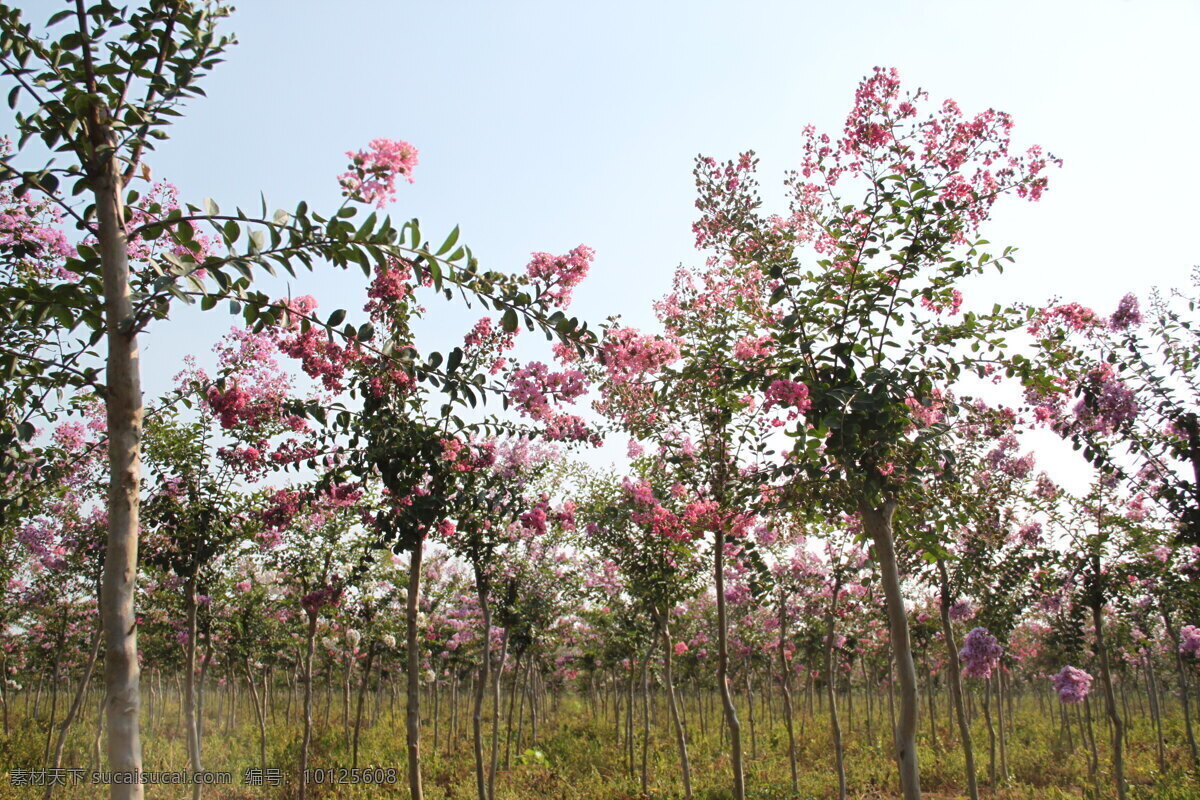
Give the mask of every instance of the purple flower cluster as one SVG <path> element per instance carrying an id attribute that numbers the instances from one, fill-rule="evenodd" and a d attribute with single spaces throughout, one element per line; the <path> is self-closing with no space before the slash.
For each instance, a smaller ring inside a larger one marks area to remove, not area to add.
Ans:
<path id="1" fill-rule="evenodd" d="M 971 618 L 975 615 L 975 611 L 968 600 L 959 600 L 950 607 L 948 614 L 952 621 L 963 621 Z"/>
<path id="2" fill-rule="evenodd" d="M 958 655 L 963 663 L 962 672 L 964 676 L 986 679 L 990 677 L 1004 652 L 996 637 L 992 636 L 985 627 L 976 627 L 969 632 L 964 641 L 964 646 Z"/>
<path id="3" fill-rule="evenodd" d="M 1083 426 L 1099 433 L 1111 433 L 1135 417 L 1138 412 L 1137 398 L 1133 390 L 1116 378 L 1113 368 L 1106 363 L 1088 373 L 1085 387 L 1091 396 L 1093 407 L 1089 407 L 1087 400 L 1080 400 L 1074 408 L 1075 415 Z"/>
<path id="4" fill-rule="evenodd" d="M 1200 658 L 1200 627 L 1191 625 L 1182 627 L 1180 638 L 1179 652 Z"/>
<path id="5" fill-rule="evenodd" d="M 1082 703 L 1089 693 L 1093 677 L 1088 673 L 1080 669 L 1065 665 L 1059 672 L 1051 678 L 1055 690 L 1058 694 L 1061 702 L 1066 703 Z"/>
<path id="6" fill-rule="evenodd" d="M 1126 294 L 1121 300 L 1114 314 L 1110 317 L 1108 323 L 1111 330 L 1122 331 L 1140 324 L 1143 320 L 1137 298 L 1132 294 Z"/>

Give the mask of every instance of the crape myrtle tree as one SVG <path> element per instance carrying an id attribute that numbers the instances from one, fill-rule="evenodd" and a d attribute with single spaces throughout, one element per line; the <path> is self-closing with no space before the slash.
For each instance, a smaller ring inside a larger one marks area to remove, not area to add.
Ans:
<path id="1" fill-rule="evenodd" d="M 643 678 L 655 638 L 661 641 L 663 660 L 663 680 L 679 755 L 681 780 L 685 799 L 692 798 L 691 770 L 687 742 L 673 676 L 673 658 L 677 641 L 673 638 L 670 621 L 678 604 L 697 595 L 703 566 L 694 531 L 684 523 L 688 492 L 663 461 L 650 457 L 635 458 L 633 474 L 618 481 L 610 476 L 596 476 L 584 486 L 579 512 L 585 530 L 587 544 L 620 573 L 622 587 L 640 613 L 652 619 L 651 642 L 643 659 Z M 641 779 L 643 791 L 647 791 L 647 779 L 644 741 Z"/>
<path id="2" fill-rule="evenodd" d="M 497 442 L 481 437 L 517 427 L 492 417 L 465 419 L 459 415 L 494 396 L 532 420 L 537 433 L 551 440 L 570 442 L 597 440 L 580 418 L 561 409 L 587 389 L 581 372 L 551 372 L 539 361 L 522 366 L 503 354 L 513 347 L 521 322 L 558 339 L 559 352 L 588 351 L 591 334 L 562 311 L 589 269 L 593 252 L 582 245 L 564 256 L 535 253 L 522 276 L 480 271 L 465 249 L 457 246 L 457 228 L 438 251 L 469 260 L 470 281 L 457 287 L 465 298 L 472 288 L 480 300 L 505 310 L 498 322 L 483 316 L 445 356 L 439 351 L 421 352 L 416 345 L 412 322 L 427 311 L 417 295 L 424 288 L 453 299 L 453 291 L 433 254 L 411 258 L 390 255 L 372 266 L 366 310 L 371 320 L 340 340 L 330 335 L 346 316 L 339 310 L 324 324 L 315 316 L 316 300 L 308 295 L 288 300 L 271 329 L 282 352 L 298 360 L 303 371 L 331 392 L 345 392 L 353 404 L 308 404 L 304 412 L 324 425 L 322 435 L 297 460 L 313 467 L 321 455 L 329 459 L 319 483 L 333 485 L 351 475 L 359 483 L 381 482 L 384 496 L 371 521 L 378 547 L 409 553 L 406 618 L 408 775 L 412 797 L 423 797 L 420 770 L 420 652 L 417 621 L 424 546 L 431 533 L 451 531 L 455 515 L 482 474 L 502 483 L 510 477 L 495 471 Z M 354 167 L 343 179 L 352 196 L 371 199 L 370 175 Z M 525 454 L 528 448 L 519 437 L 505 452 Z M 481 521 L 489 514 L 485 506 L 475 510 Z M 359 154 L 355 163 L 368 161 L 371 154 Z"/>
<path id="3" fill-rule="evenodd" d="M 230 6 L 181 0 L 156 0 L 135 8 L 78 2 L 51 16 L 43 33 L 23 21 L 20 10 L 0 4 L 0 69 L 9 81 L 17 142 L 15 151 L 0 156 L 0 176 L 16 198 L 30 197 L 31 219 L 49 213 L 74 226 L 78 243 L 72 248 L 62 236 L 23 237 L 16 246 L 25 254 L 57 253 L 63 269 L 2 287 L 0 327 L 6 332 L 2 365 L 6 402 L 17 403 L 16 425 L 5 425 L 5 458 L 22 458 L 34 429 L 21 416 L 47 387 L 95 384 L 106 406 L 110 482 L 103 601 L 109 768 L 121 772 L 140 772 L 138 664 L 134 608 L 139 523 L 140 443 L 144 412 L 138 337 L 153 321 L 167 318 L 174 301 L 199 302 L 208 309 L 224 297 L 253 324 L 276 319 L 280 307 L 249 287 L 255 271 L 327 262 L 336 266 L 384 264 L 402 253 L 412 259 L 414 273 L 442 288 L 446 282 L 503 310 L 511 328 L 528 295 L 479 273 L 468 249 L 456 246 L 457 229 L 436 254 L 423 240 L 415 220 L 399 230 L 373 214 L 359 226 L 351 223 L 357 209 L 348 204 L 328 215 L 315 214 L 302 202 L 291 212 L 221 214 L 215 203 L 180 208 L 129 188 L 135 178 L 150 176 L 144 159 L 190 97 L 204 94 L 199 83 L 233 41 L 216 30 Z M 383 204 L 392 195 L 396 176 L 410 174 L 417 151 L 402 143 L 376 139 L 369 151 L 357 153 L 342 182 L 348 199 Z M 102 341 L 107 348 L 104 374 L 86 362 L 86 354 Z M 111 797 L 141 798 L 141 783 L 112 784 Z M 564 315 L 538 318 L 560 332 L 573 327 Z M 338 331 L 347 339 L 371 340 L 372 328 Z M 330 331 L 342 323 L 337 312 L 322 324 Z M 62 344 L 77 329 L 81 338 Z"/>
<path id="4" fill-rule="evenodd" d="M 1200 272 L 1193 272 L 1191 291 L 1154 292 L 1145 313 L 1134 295 L 1125 295 L 1108 318 L 1076 303 L 1050 305 L 1035 312 L 1027 329 L 1036 341 L 1034 361 L 1025 368 L 1026 397 L 1038 419 L 1082 452 L 1085 458 L 1103 472 L 1114 474 L 1127 484 L 1140 508 L 1156 508 L 1174 520 L 1172 536 L 1163 535 L 1160 545 L 1191 547 L 1193 562 L 1200 543 L 1200 389 L 1195 373 L 1200 353 L 1194 320 Z M 1184 594 L 1164 593 L 1160 613 L 1168 635 L 1177 650 L 1181 646 L 1179 614 L 1184 610 L 1173 602 Z M 1186 670 L 1179 659 L 1177 677 L 1186 719 L 1191 719 Z M 1189 723 L 1189 743 L 1194 765 L 1200 761 Z"/>
<path id="5" fill-rule="evenodd" d="M 497 618 L 512 618 L 516 597 L 500 593 L 507 589 L 503 561 L 527 540 L 546 536 L 552 527 L 574 527 L 574 506 L 568 502 L 554 508 L 547 493 L 534 493 L 535 483 L 556 452 L 552 449 L 535 447 L 526 439 L 518 437 L 499 442 L 491 440 L 468 442 L 447 439 L 442 459 L 454 465 L 461 478 L 450 497 L 452 516 L 444 515 L 438 533 L 447 547 L 470 565 L 481 617 L 480 639 L 482 650 L 472 709 L 472 727 L 476 784 L 479 800 L 493 799 L 497 759 L 497 739 L 500 684 L 509 646 L 510 627 L 502 628 L 498 652 L 493 649 L 493 625 Z M 483 703 L 491 680 L 493 713 L 491 764 L 485 765 L 483 738 Z"/>
<path id="6" fill-rule="evenodd" d="M 655 305 L 665 334 L 647 334 L 613 323 L 607 328 L 599 356 L 599 410 L 631 435 L 630 453 L 637 456 L 647 444 L 671 475 L 665 482 L 680 501 L 678 512 L 652 502 L 645 507 L 652 530 L 660 535 L 712 540 L 712 571 L 716 605 L 717 685 L 730 738 L 733 792 L 737 800 L 745 798 L 741 726 L 730 685 L 726 565 L 731 556 L 762 564 L 751 536 L 756 507 L 771 489 L 762 477 L 774 454 L 769 437 L 807 406 L 803 391 L 759 391 L 741 381 L 745 362 L 768 359 L 773 349 L 761 330 L 774 321 L 767 305 L 769 290 L 762 272 L 755 266 L 714 260 L 701 270 L 679 269 L 671 292 Z"/>
<path id="7" fill-rule="evenodd" d="M 775 624 L 778 639 L 775 644 L 780 673 L 780 685 L 783 702 L 783 715 L 788 737 L 788 756 L 793 793 L 798 791 L 798 775 L 796 738 L 792 699 L 793 658 L 797 649 L 791 635 L 802 621 L 802 604 L 805 599 L 817 596 L 824 574 L 824 568 L 814 553 L 808 550 L 806 537 L 799 519 L 794 515 L 775 515 L 758 531 L 758 542 L 769 555 L 769 576 L 767 583 L 776 607 L 777 618 Z"/>
<path id="8" fill-rule="evenodd" d="M 949 690 L 964 754 L 969 797 L 978 798 L 973 741 L 967 719 L 961 676 L 960 652 L 952 624 L 973 618 L 1003 645 L 1032 600 L 1031 576 L 1049 559 L 1036 513 L 1052 506 L 1058 493 L 1044 473 L 1034 476 L 1035 459 L 1032 453 L 1020 453 L 1018 416 L 1011 409 L 977 402 L 963 409 L 948 441 L 954 455 L 951 467 L 929 478 L 922 503 L 914 506 L 915 517 L 941 538 L 941 548 L 926 546 L 932 560 L 929 583 L 937 588 L 939 617 L 948 664 Z M 996 672 L 995 684 L 999 701 L 1001 750 L 1004 754 L 1003 695 L 1003 672 Z M 980 661 L 972 676 L 994 672 L 990 662 Z M 989 775 L 995 778 L 994 748 L 991 753 Z M 1007 775 L 1006 759 L 1001 758 L 1002 774 Z"/>
<path id="9" fill-rule="evenodd" d="M 1112 624 L 1120 611 L 1127 611 L 1133 599 L 1139 555 L 1153 545 L 1145 539 L 1155 528 L 1142 525 L 1143 509 L 1136 497 L 1131 498 L 1114 473 L 1101 473 L 1083 497 L 1064 496 L 1064 503 L 1049 520 L 1070 546 L 1060 554 L 1058 603 L 1064 607 L 1068 628 L 1074 628 L 1077 637 L 1090 627 L 1090 649 L 1094 654 L 1110 730 L 1112 777 L 1118 798 L 1124 799 L 1128 794 L 1125 760 L 1127 722 L 1120 713 L 1114 680 L 1116 668 Z M 1094 774 L 1097 770 L 1096 746 L 1088 722 Z M 1055 683 L 1071 684 L 1071 673 L 1065 673 Z"/>
<path id="10" fill-rule="evenodd" d="M 1000 356 L 1002 333 L 1013 326 L 1015 315 L 996 308 L 983 314 L 961 311 L 960 280 L 1010 261 L 1011 247 L 994 257 L 976 234 L 998 198 L 1006 193 L 1036 201 L 1046 188 L 1045 168 L 1055 160 L 1036 146 L 1019 155 L 1010 150 L 1011 117 L 992 109 L 967 118 L 952 100 L 927 111 L 927 92 L 902 89 L 895 71 L 877 69 L 861 83 L 840 139 L 806 130 L 804 163 L 787 180 L 791 200 L 786 216 L 764 216 L 754 177 L 755 160 L 750 153 L 725 164 L 703 157 L 696 169 L 701 217 L 696 226 L 698 244 L 725 261 L 760 270 L 770 285 L 771 327 L 763 333 L 774 357 L 747 365 L 745 381 L 780 396 L 803 395 L 807 414 L 788 430 L 796 440 L 786 472 L 799 479 L 830 481 L 832 502 L 860 514 L 881 573 L 900 685 L 900 708 L 895 737 L 901 783 L 906 800 L 920 797 L 916 744 L 918 696 L 896 558 L 893 517 L 924 475 L 946 459 L 939 441 L 953 408 L 940 394 L 968 367 L 984 374 Z M 920 536 L 914 525 L 905 533 Z"/>

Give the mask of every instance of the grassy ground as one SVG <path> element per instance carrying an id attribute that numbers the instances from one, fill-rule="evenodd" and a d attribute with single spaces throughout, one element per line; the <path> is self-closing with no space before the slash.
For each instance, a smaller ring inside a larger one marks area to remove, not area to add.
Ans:
<path id="1" fill-rule="evenodd" d="M 539 730 L 538 751 L 497 774 L 495 800 L 632 800 L 642 797 L 637 776 L 630 775 L 610 717 L 596 716 L 580 698 L 567 698 Z M 1095 781 L 1089 778 L 1087 751 L 1074 729 L 1072 749 L 1035 701 L 1027 699 L 1019 708 L 1007 745 L 1010 780 L 987 787 L 988 751 L 986 730 L 977 719 L 975 738 L 982 797 L 1003 800 L 1046 800 L 1113 797 L 1105 723 L 1097 719 L 1095 730 L 1101 759 Z M 836 796 L 836 783 L 827 720 L 823 715 L 797 717 L 799 793 L 791 792 L 784 725 L 777 715 L 772 726 L 759 711 L 754 747 L 744 718 L 749 796 L 757 800 L 795 800 Z M 289 726 L 280 714 L 268 730 L 267 767 L 279 769 L 289 784 L 283 787 L 249 787 L 242 781 L 247 768 L 259 767 L 258 730 L 251 708 L 241 709 L 232 730 L 211 720 L 204 733 L 205 768 L 232 773 L 231 785 L 206 787 L 203 796 L 209 800 L 242 800 L 295 797 L 300 730 L 296 717 Z M 1167 769 L 1159 772 L 1150 720 L 1135 716 L 1131 723 L 1127 757 L 1132 799 L 1141 800 L 1183 800 L 1200 797 L 1200 780 L 1186 769 L 1187 749 L 1180 719 L 1167 718 Z M 359 766 L 395 769 L 395 785 L 311 785 L 311 800 L 407 798 L 402 708 L 397 704 L 394 718 L 385 704 L 373 726 L 363 728 Z M 847 731 L 846 766 L 851 798 L 898 797 L 896 778 L 878 711 L 870 729 L 860 709 L 853 730 Z M 428 800 L 470 800 L 475 797 L 473 761 L 469 743 L 469 713 L 461 711 L 462 737 L 454 747 L 447 747 L 445 720 L 440 729 L 441 745 L 434 753 L 431 724 L 425 723 L 424 780 Z M 11 784 L 12 769 L 36 769 L 44 763 L 45 721 L 25 718 L 21 702 L 14 702 L 8 735 L 0 735 L 0 800 L 41 798 L 42 788 Z M 925 720 L 920 751 L 922 782 L 926 797 L 939 799 L 965 797 L 962 752 L 945 727 L 939 729 L 937 747 L 932 742 Z M 703 736 L 694 714 L 688 719 L 696 800 L 728 799 L 729 749 L 712 723 Z M 163 771 L 184 770 L 188 761 L 179 716 L 172 704 L 160 708 L 143 735 L 145 769 Z M 660 703 L 648 754 L 651 799 L 682 797 L 676 750 Z M 317 703 L 318 728 L 309 760 L 312 767 L 350 767 L 350 749 L 344 737 L 338 701 L 335 697 L 329 722 L 324 720 L 324 703 Z M 76 726 L 68 740 L 63 767 L 88 767 L 94 718 L 85 726 Z M 84 800 L 106 796 L 105 788 L 82 785 L 56 789 L 56 798 Z M 160 786 L 147 788 L 147 798 L 190 798 L 190 788 Z M 635 749 L 640 760 L 640 735 Z"/>

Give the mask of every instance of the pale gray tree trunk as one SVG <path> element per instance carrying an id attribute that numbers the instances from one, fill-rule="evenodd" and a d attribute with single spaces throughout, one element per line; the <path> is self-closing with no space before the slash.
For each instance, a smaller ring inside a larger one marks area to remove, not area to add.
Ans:
<path id="1" fill-rule="evenodd" d="M 724 560 L 725 527 L 723 522 L 717 526 L 714 554 L 714 571 L 717 609 L 718 641 L 718 660 L 717 681 L 724 710 L 724 718 L 729 733 L 731 752 L 731 766 L 733 773 L 733 800 L 746 800 L 741 732 L 741 728 L 731 690 L 729 678 L 728 639 L 728 616 L 725 589 Z"/>
<path id="2" fill-rule="evenodd" d="M 886 500 L 882 506 L 874 508 L 864 501 L 859 505 L 864 528 L 873 543 L 886 599 L 891 643 L 899 685 L 899 709 L 894 738 L 903 800 L 920 800 L 921 795 L 916 737 L 919 712 L 919 697 L 908 625 L 893 539 L 892 522 L 896 507 L 895 500 Z"/>
<path id="3" fill-rule="evenodd" d="M 1112 726 L 1112 760 L 1118 800 L 1126 800 L 1127 790 L 1125 775 L 1123 746 L 1124 734 L 1124 724 L 1118 711 L 1116 698 L 1112 681 L 1109 657 L 1104 637 L 1101 604 L 1098 600 L 1092 604 L 1093 625 L 1096 638 L 1096 650 L 1100 660 L 1101 675 L 1108 715 Z M 1098 559 L 1093 559 L 1093 566 L 1099 580 L 1099 566 Z"/>
<path id="4" fill-rule="evenodd" d="M 134 606 L 137 573 L 141 469 L 140 450 L 144 411 L 140 377 L 140 356 L 137 339 L 137 326 L 131 294 L 121 166 L 115 156 L 116 137 L 107 120 L 99 120 L 90 133 L 94 149 L 113 148 L 108 155 L 98 159 L 89 170 L 97 220 L 97 236 L 102 273 L 107 346 L 105 393 L 109 467 L 108 522 L 100 611 L 105 638 L 105 681 L 107 693 L 108 763 L 112 772 L 141 773 L 142 761 L 139 726 L 140 697 L 136 621 Z M 110 800 L 141 800 L 144 794 L 141 782 L 110 785 Z"/>
<path id="5" fill-rule="evenodd" d="M 943 560 L 938 559 L 941 598 L 940 607 L 940 617 L 949 663 L 949 675 L 952 703 L 957 721 L 965 759 L 965 768 L 970 800 L 979 800 L 973 745 L 970 728 L 967 720 L 961 681 L 961 668 L 958 656 L 958 650 L 949 615 L 951 600 L 948 574 Z"/>
<path id="6" fill-rule="evenodd" d="M 787 658 L 785 644 L 788 637 L 788 631 L 785 594 L 781 588 L 780 593 L 779 620 L 779 654 L 781 670 L 781 689 L 783 697 L 783 706 L 784 716 L 788 737 L 788 751 L 791 779 L 791 787 L 793 794 L 798 793 L 798 774 L 791 690 L 791 670 Z"/>
<path id="7" fill-rule="evenodd" d="M 847 790 L 846 775 L 844 765 L 844 749 L 835 688 L 834 642 L 836 613 L 841 586 L 840 578 L 835 580 L 830 605 L 826 612 L 825 627 L 825 641 L 823 649 L 827 696 L 829 704 L 829 713 L 832 739 L 834 747 L 835 767 L 838 780 L 838 800 L 845 800 Z"/>
<path id="8" fill-rule="evenodd" d="M 675 731 L 680 760 L 681 774 L 685 800 L 692 800 L 691 770 L 685 731 L 674 686 L 672 669 L 673 647 L 670 634 L 669 617 L 669 609 L 659 617 L 664 645 L 664 678 L 670 712 Z"/>

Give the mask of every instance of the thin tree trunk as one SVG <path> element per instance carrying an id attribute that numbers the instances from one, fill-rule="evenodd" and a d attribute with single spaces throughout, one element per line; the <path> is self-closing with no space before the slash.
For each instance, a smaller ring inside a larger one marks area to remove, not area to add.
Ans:
<path id="1" fill-rule="evenodd" d="M 83 670 L 78 688 L 66 715 L 60 724 L 58 737 L 55 746 L 53 759 L 49 766 L 52 771 L 60 767 L 66 739 L 70 727 L 79 713 L 84 702 L 103 639 L 103 630 L 97 629 L 93 638 L 93 644 Z M 44 800 L 50 800 L 53 789 L 53 782 L 48 782 L 43 796 Z M 0 673 L 0 682 L 5 678 Z"/>
<path id="2" fill-rule="evenodd" d="M 1178 685 L 1184 718 L 1184 725 L 1187 737 L 1193 767 L 1200 767 L 1200 750 L 1197 745 L 1192 723 L 1187 673 L 1182 654 L 1179 649 L 1179 641 L 1169 613 L 1165 608 L 1162 613 L 1166 629 L 1170 638 L 1176 664 Z"/>
<path id="3" fill-rule="evenodd" d="M 652 631 L 645 656 L 642 661 L 641 677 L 642 689 L 642 722 L 641 779 L 641 789 L 643 797 L 648 794 L 648 754 L 650 734 L 649 677 L 649 663 L 656 639 Z"/>
<path id="4" fill-rule="evenodd" d="M 660 616 L 660 624 L 664 645 L 664 677 L 670 712 L 675 729 L 685 800 L 692 800 L 691 771 L 685 731 L 674 686 L 672 669 L 673 645 L 670 635 L 669 618 L 670 611 L 668 610 Z"/>
<path id="5" fill-rule="evenodd" d="M 834 747 L 835 765 L 838 782 L 838 800 L 846 800 L 847 785 L 844 764 L 844 750 L 835 689 L 834 639 L 836 630 L 835 625 L 836 615 L 841 587 L 840 574 L 834 581 L 831 601 L 825 616 L 824 668 L 832 738 Z"/>
<path id="6" fill-rule="evenodd" d="M 1100 661 L 1102 682 L 1104 687 L 1107 709 L 1112 729 L 1112 759 L 1118 800 L 1126 800 L 1127 794 L 1123 751 L 1124 725 L 1117 708 L 1115 694 L 1112 682 L 1109 658 L 1104 639 L 1101 604 L 1097 601 L 1092 604 L 1093 625 L 1096 638 L 1096 649 Z M 1099 580 L 1099 557 L 1093 557 L 1093 568 Z"/>
<path id="7" fill-rule="evenodd" d="M 864 527 L 873 542 L 886 599 L 893 654 L 900 687 L 899 718 L 894 737 L 903 800 L 920 800 L 921 794 L 916 738 L 919 710 L 919 700 L 909 632 L 892 534 L 892 521 L 896 506 L 895 500 L 887 500 L 881 507 L 873 508 L 864 501 L 860 506 Z"/>
<path id="8" fill-rule="evenodd" d="M 990 679 L 986 679 L 983 686 L 983 708 L 988 735 L 989 747 L 988 774 L 989 786 L 994 795 L 996 780 L 996 734 L 990 709 L 991 703 Z"/>
<path id="9" fill-rule="evenodd" d="M 418 533 L 410 554 L 406 604 L 406 745 L 410 800 L 424 800 L 420 758 L 420 653 L 417 620 L 419 608 L 419 593 L 423 555 L 424 533 Z"/>
<path id="10" fill-rule="evenodd" d="M 312 735 L 313 720 L 312 716 L 313 694 L 313 661 L 318 620 L 318 613 L 311 609 L 308 613 L 308 627 L 306 637 L 306 648 L 303 663 L 304 670 L 303 679 L 304 684 L 303 709 L 303 735 L 300 754 L 299 800 L 307 800 L 307 782 L 308 758 Z"/>
<path id="11" fill-rule="evenodd" d="M 951 603 L 949 577 L 943 560 L 939 559 L 937 563 L 939 572 L 941 600 L 939 607 L 943 635 L 947 650 L 952 703 L 957 720 L 964 755 L 969 799 L 975 800 L 979 799 L 973 745 L 970 728 L 967 720 L 961 681 L 961 668 L 958 655 L 958 650 L 949 615 L 949 609 Z"/>
<path id="12" fill-rule="evenodd" d="M 188 639 L 185 649 L 185 659 L 183 679 L 183 704 L 187 746 L 190 765 L 193 772 L 198 773 L 202 770 L 200 754 L 199 731 L 196 703 L 196 661 L 198 628 L 197 615 L 197 591 L 195 574 L 188 576 L 185 586 L 185 609 Z M 196 800 L 201 787 L 198 783 L 192 790 L 193 800 Z"/>
<path id="13" fill-rule="evenodd" d="M 788 633 L 786 606 L 784 594 L 781 588 L 780 595 L 779 618 L 779 654 L 781 670 L 781 686 L 785 724 L 788 736 L 788 752 L 791 780 L 791 789 L 793 794 L 798 793 L 798 773 L 791 693 L 791 670 L 787 659 L 786 648 Z"/>
<path id="14" fill-rule="evenodd" d="M 1000 765 L 999 774 L 1001 782 L 1006 782 L 1009 778 L 1007 755 L 1004 702 L 1005 698 L 1004 688 L 1003 665 L 996 670 L 995 678 L 996 687 L 999 751 Z"/>
<path id="15" fill-rule="evenodd" d="M 373 639 L 368 646 L 367 658 L 362 672 L 360 688 L 358 695 L 353 735 L 352 752 L 352 768 L 357 768 L 360 736 L 365 698 L 367 693 L 370 674 L 377 648 L 376 643 Z"/>
<path id="16" fill-rule="evenodd" d="M 502 642 L 493 685 L 491 745 L 490 763 L 488 777 L 488 798 L 494 798 L 494 783 L 498 765 L 498 739 L 501 726 L 501 691 L 509 640 L 509 630 L 506 626 L 502 635 Z"/>
<path id="17" fill-rule="evenodd" d="M 475 573 L 476 585 L 483 621 L 481 662 L 475 688 L 473 715 L 473 744 L 475 763 L 476 785 L 478 800 L 489 800 L 484 763 L 482 729 L 482 712 L 484 699 L 490 676 L 491 644 L 491 611 L 488 599 L 488 589 L 487 580 L 477 568 Z"/>
<path id="18" fill-rule="evenodd" d="M 251 670 L 248 656 L 244 662 L 244 666 L 259 727 L 260 737 L 259 745 L 261 769 L 266 770 L 266 752 L 267 736 L 264 706 L 260 704 L 255 680 Z M 264 684 L 264 691 L 263 700 L 265 705 L 266 695 L 266 688 Z"/>
<path id="19" fill-rule="evenodd" d="M 728 674 L 728 621 L 725 592 L 724 558 L 725 528 L 723 522 L 717 526 L 714 551 L 714 567 L 717 613 L 718 653 L 717 681 L 724 710 L 724 720 L 728 730 L 731 750 L 731 766 L 733 774 L 733 800 L 746 800 L 741 733 L 741 728 L 731 690 Z"/>
<path id="20" fill-rule="evenodd" d="M 1152 664 L 1152 655 L 1148 648 L 1143 648 L 1146 661 L 1145 675 L 1150 711 L 1156 735 L 1156 747 L 1158 768 L 1160 773 L 1165 771 L 1165 748 L 1162 724 L 1158 694 L 1155 684 L 1155 677 Z"/>

